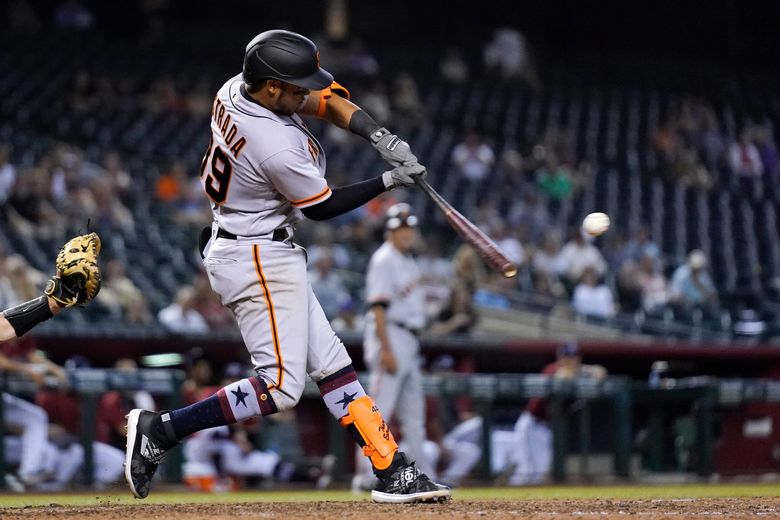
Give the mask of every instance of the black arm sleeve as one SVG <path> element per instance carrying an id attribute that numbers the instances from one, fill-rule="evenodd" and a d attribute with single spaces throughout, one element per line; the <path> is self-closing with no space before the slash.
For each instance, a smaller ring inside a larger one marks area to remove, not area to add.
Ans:
<path id="1" fill-rule="evenodd" d="M 308 218 L 314 220 L 326 220 L 348 212 L 366 203 L 386 190 L 384 183 L 381 176 L 375 178 L 345 186 L 333 189 L 330 197 L 324 201 L 309 207 L 302 209 L 303 214 Z"/>
<path id="2" fill-rule="evenodd" d="M 362 110 L 358 110 L 352 114 L 349 123 L 349 129 L 351 132 L 364 138 L 370 141 L 371 134 L 375 131 L 380 129 L 381 127 L 369 114 Z"/>

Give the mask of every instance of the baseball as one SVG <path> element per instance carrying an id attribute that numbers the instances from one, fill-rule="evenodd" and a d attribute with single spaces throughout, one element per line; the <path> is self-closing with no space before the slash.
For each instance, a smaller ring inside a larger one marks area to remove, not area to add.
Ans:
<path id="1" fill-rule="evenodd" d="M 610 225 L 610 219 L 605 213 L 597 212 L 588 214 L 584 219 L 582 226 L 587 233 L 592 236 L 598 236 L 607 231 Z"/>

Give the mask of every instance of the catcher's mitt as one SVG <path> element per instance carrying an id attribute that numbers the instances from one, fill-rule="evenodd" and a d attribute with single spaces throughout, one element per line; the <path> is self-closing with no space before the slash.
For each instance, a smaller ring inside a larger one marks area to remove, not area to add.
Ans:
<path id="1" fill-rule="evenodd" d="M 62 307 L 68 307 L 76 305 L 83 305 L 91 300 L 98 294 L 101 284 L 101 276 L 97 261 L 101 246 L 101 240 L 95 232 L 89 234 L 77 236 L 68 241 L 58 253 L 56 261 L 57 274 L 48 281 L 45 293 L 52 298 Z"/>

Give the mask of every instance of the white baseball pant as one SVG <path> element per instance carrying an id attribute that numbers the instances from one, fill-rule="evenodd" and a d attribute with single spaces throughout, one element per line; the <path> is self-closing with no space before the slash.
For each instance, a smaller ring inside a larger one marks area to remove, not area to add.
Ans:
<path id="1" fill-rule="evenodd" d="M 205 253 L 204 263 L 212 288 L 221 298 L 222 303 L 234 313 L 257 374 L 266 382 L 278 411 L 294 408 L 303 393 L 307 372 L 315 382 L 351 364 L 351 360 L 343 344 L 332 329 L 308 282 L 305 250 L 296 244 L 261 239 L 253 240 L 216 238 L 214 233 Z"/>
<path id="2" fill-rule="evenodd" d="M 3 420 L 7 429 L 21 430 L 21 440 L 18 475 L 23 482 L 32 482 L 38 480 L 40 475 L 46 470 L 45 449 L 48 442 L 48 415 L 42 408 L 25 400 L 7 393 L 3 393 Z M 6 458 L 10 452 L 6 450 Z"/>

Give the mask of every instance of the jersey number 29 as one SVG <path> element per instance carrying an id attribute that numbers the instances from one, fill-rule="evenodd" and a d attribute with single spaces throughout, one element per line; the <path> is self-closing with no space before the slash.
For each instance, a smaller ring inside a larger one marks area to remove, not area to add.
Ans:
<path id="1" fill-rule="evenodd" d="M 219 146 L 213 146 L 213 137 L 210 136 L 209 145 L 201 163 L 201 178 L 204 182 L 204 190 L 214 203 L 219 204 L 223 203 L 226 199 L 232 173 L 232 166 L 228 157 Z M 207 174 L 207 167 L 210 164 L 209 172 Z"/>

